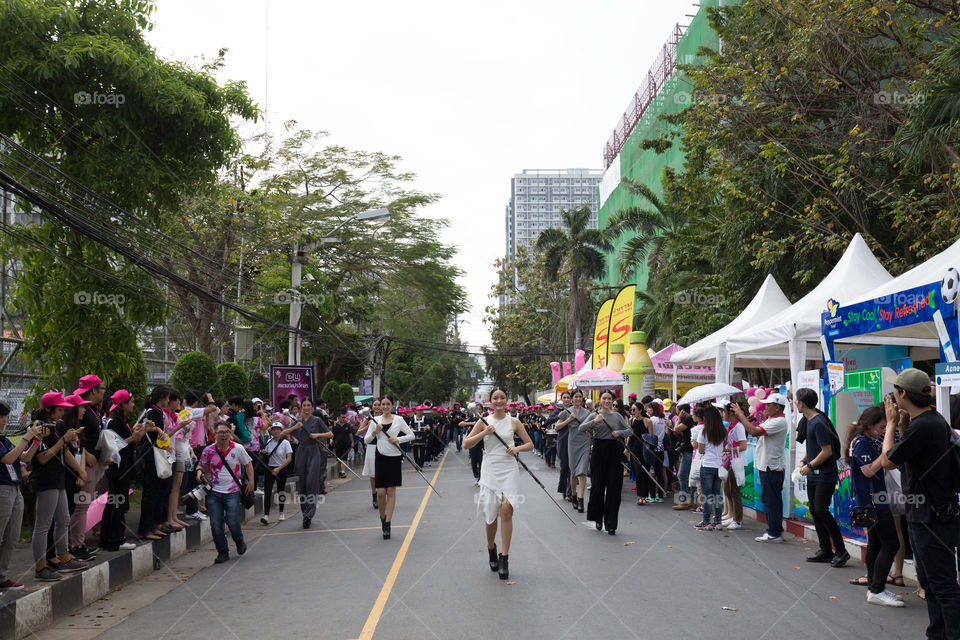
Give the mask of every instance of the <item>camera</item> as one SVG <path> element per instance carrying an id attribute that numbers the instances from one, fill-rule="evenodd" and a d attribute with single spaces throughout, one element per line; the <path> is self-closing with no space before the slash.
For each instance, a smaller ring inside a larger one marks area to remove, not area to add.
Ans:
<path id="1" fill-rule="evenodd" d="M 204 481 L 185 495 L 184 498 L 191 498 L 200 502 L 204 501 L 206 496 L 212 488 L 210 484 Z"/>

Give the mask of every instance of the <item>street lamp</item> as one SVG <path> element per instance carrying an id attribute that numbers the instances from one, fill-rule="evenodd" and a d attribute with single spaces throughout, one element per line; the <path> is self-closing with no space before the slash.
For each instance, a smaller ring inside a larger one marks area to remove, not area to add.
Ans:
<path id="1" fill-rule="evenodd" d="M 290 301 L 289 320 L 290 331 L 288 337 L 288 364 L 299 365 L 301 352 L 299 335 L 298 331 L 301 319 L 302 307 L 298 291 L 302 280 L 302 265 L 309 260 L 308 254 L 346 225 L 352 222 L 359 221 L 373 222 L 389 220 L 391 214 L 387 208 L 377 208 L 351 215 L 318 240 L 307 244 L 300 248 L 295 242 L 292 247 L 291 274 L 291 291 L 294 295 Z"/>

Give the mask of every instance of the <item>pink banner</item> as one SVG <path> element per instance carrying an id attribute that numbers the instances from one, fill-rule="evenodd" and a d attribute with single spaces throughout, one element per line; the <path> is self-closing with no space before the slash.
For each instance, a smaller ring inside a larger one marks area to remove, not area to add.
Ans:
<path id="1" fill-rule="evenodd" d="M 585 352 L 581 349 L 577 349 L 575 352 L 575 371 L 580 371 L 585 365 Z"/>
<path id="2" fill-rule="evenodd" d="M 563 376 L 565 377 L 572 374 L 572 366 L 570 362 L 563 362 L 562 364 L 562 368 Z"/>
<path id="3" fill-rule="evenodd" d="M 562 376 L 561 373 L 561 366 L 559 362 L 550 362 L 551 371 L 552 375 L 552 385 L 555 386 L 558 382 Z"/>

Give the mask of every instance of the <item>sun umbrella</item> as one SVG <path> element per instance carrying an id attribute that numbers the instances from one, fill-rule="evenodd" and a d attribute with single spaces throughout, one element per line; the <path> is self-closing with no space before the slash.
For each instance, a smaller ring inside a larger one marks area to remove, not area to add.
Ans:
<path id="1" fill-rule="evenodd" d="M 538 396 L 536 399 L 537 402 L 542 404 L 554 402 L 556 398 L 554 393 L 548 393 Z"/>
<path id="2" fill-rule="evenodd" d="M 571 374 L 560 379 L 555 386 L 555 390 L 559 392 L 568 391 L 572 389 L 572 383 L 578 378 L 578 374 Z"/>
<path id="3" fill-rule="evenodd" d="M 734 395 L 744 393 L 741 389 L 725 383 L 710 383 L 691 388 L 681 399 L 677 401 L 677 404 L 691 404 L 725 396 Z"/>
<path id="4" fill-rule="evenodd" d="M 572 388 L 583 389 L 602 389 L 614 387 L 621 387 L 628 379 L 626 375 L 610 369 L 601 368 L 589 371 L 583 374 L 572 383 Z"/>

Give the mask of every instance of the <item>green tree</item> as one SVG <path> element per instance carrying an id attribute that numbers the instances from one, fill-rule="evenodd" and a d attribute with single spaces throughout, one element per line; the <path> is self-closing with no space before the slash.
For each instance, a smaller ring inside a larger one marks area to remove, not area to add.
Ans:
<path id="1" fill-rule="evenodd" d="M 249 390 L 252 397 L 259 397 L 268 403 L 272 403 L 270 384 L 269 378 L 258 371 L 253 371 L 249 377 Z"/>
<path id="2" fill-rule="evenodd" d="M 203 393 L 215 393 L 218 385 L 218 371 L 214 362 L 206 353 L 198 352 L 188 352 L 179 357 L 174 366 L 169 382 L 171 386 L 175 388 L 183 394 L 191 390 L 197 390 Z"/>
<path id="3" fill-rule="evenodd" d="M 598 230 L 588 228 L 591 212 L 587 205 L 580 208 L 561 212 L 561 221 L 566 230 L 558 228 L 545 229 L 538 237 L 536 244 L 537 249 L 543 252 L 545 257 L 543 274 L 549 282 L 556 282 L 562 277 L 568 281 L 570 309 L 569 324 L 574 334 L 574 346 L 582 349 L 582 336 L 581 331 L 587 303 L 580 285 L 581 281 L 599 278 L 604 274 L 605 268 L 603 252 L 612 249 L 609 240 Z"/>
<path id="4" fill-rule="evenodd" d="M 217 387 L 220 397 L 228 398 L 234 396 L 240 396 L 246 399 L 251 397 L 249 391 L 249 385 L 247 376 L 243 369 L 239 364 L 231 362 L 222 363 L 216 367 L 217 377 Z"/>
<path id="5" fill-rule="evenodd" d="M 135 398 L 137 405 L 142 404 L 148 393 L 148 372 L 142 351 L 138 347 L 128 355 L 134 360 L 134 364 L 129 373 L 118 375 L 106 381 L 106 393 L 108 398 L 114 392 L 120 389 L 126 389 Z"/>

